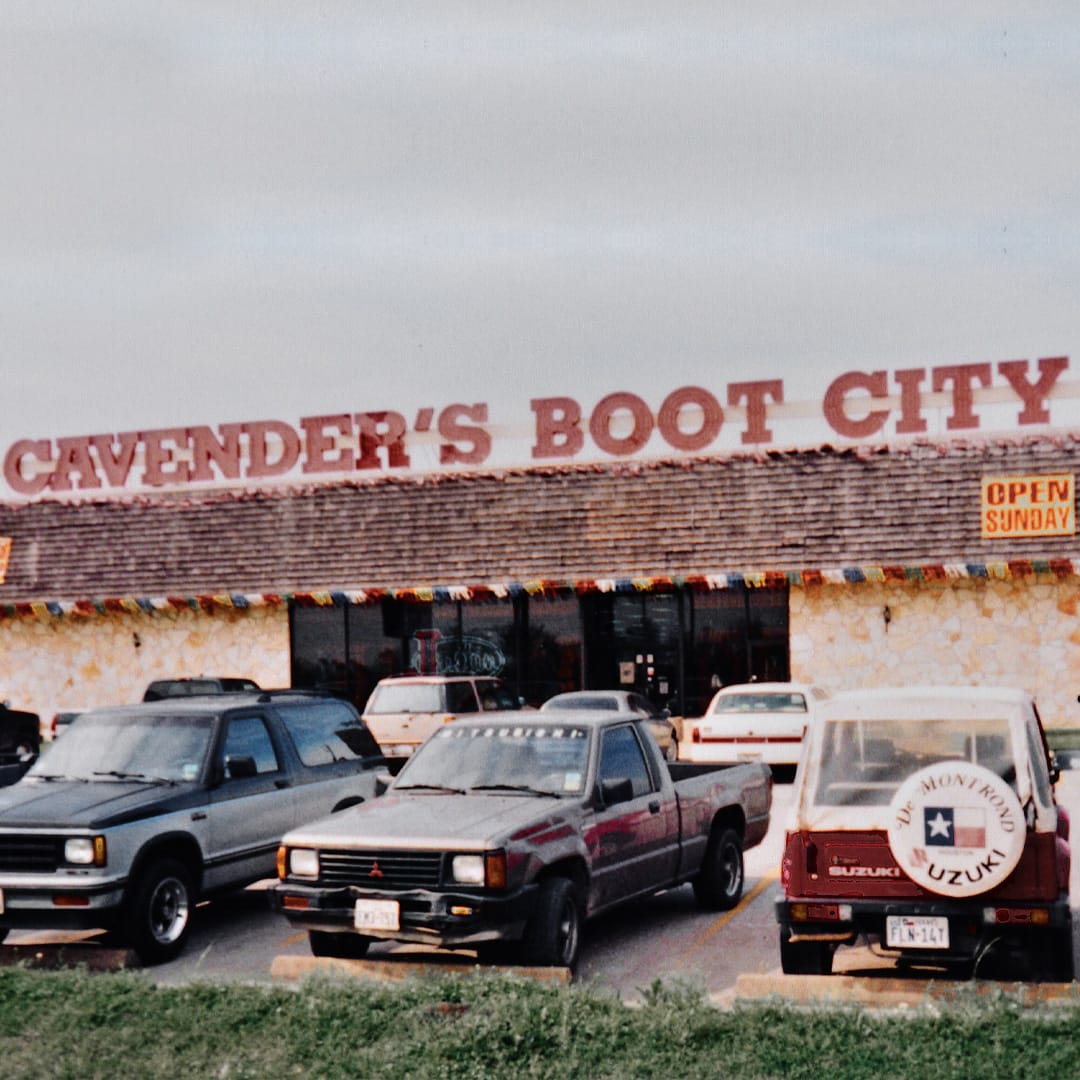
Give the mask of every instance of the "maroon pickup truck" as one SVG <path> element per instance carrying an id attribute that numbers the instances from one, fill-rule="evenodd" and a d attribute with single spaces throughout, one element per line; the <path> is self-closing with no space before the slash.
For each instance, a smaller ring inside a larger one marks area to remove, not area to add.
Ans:
<path id="1" fill-rule="evenodd" d="M 743 890 L 743 850 L 759 843 L 767 831 L 772 793 L 771 770 L 761 764 L 699 765 L 665 762 L 644 718 L 591 711 L 462 719 L 437 731 L 410 759 L 382 797 L 286 834 L 278 858 L 279 882 L 272 891 L 272 904 L 295 926 L 306 929 L 315 955 L 361 957 L 373 941 L 390 940 L 475 949 L 484 961 L 518 959 L 534 965 L 574 966 L 584 920 L 635 898 L 689 882 L 701 906 L 714 909 L 733 908 Z"/>
<path id="2" fill-rule="evenodd" d="M 818 713 L 806 736 L 781 869 L 782 898 L 777 901 L 782 968 L 790 974 L 829 974 L 836 949 L 862 941 L 909 968 L 952 966 L 975 976 L 1007 972 L 1042 979 L 1071 981 L 1074 968 L 1069 894 L 1069 821 L 1053 796 L 1057 770 L 1046 743 L 1034 700 L 1025 692 L 1006 688 L 924 687 L 836 694 Z"/>

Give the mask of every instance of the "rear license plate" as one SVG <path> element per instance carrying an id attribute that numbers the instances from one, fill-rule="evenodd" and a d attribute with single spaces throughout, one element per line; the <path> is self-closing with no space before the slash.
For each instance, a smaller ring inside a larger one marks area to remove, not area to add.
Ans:
<path id="1" fill-rule="evenodd" d="M 399 905 L 398 901 L 386 900 L 357 899 L 355 903 L 354 910 L 354 928 L 359 930 L 368 929 L 393 930 L 399 929 Z"/>
<path id="2" fill-rule="evenodd" d="M 947 949 L 949 945 L 949 926 L 947 917 L 927 916 L 886 916 L 886 943 L 888 947 L 899 948 L 914 948 Z"/>

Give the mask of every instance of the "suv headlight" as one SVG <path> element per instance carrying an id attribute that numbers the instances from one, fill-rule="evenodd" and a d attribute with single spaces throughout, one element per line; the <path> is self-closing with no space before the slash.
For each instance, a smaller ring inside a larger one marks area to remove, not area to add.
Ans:
<path id="1" fill-rule="evenodd" d="M 105 837 L 100 835 L 88 837 L 73 837 L 66 840 L 64 846 L 64 858 L 66 862 L 76 865 L 91 865 L 101 867 L 106 865 L 106 846 Z"/>

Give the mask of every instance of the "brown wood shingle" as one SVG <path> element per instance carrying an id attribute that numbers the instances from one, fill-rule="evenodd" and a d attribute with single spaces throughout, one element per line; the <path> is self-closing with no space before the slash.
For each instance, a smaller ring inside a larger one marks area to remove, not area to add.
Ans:
<path id="1" fill-rule="evenodd" d="M 1075 536 L 990 542 L 980 539 L 980 482 L 983 475 L 1074 472 L 1080 434 L 1028 439 L 782 451 L 659 462 L 597 464 L 330 483 L 303 488 L 149 494 L 110 499 L 41 501 L 0 505 L 0 534 L 14 541 L 0 603 L 110 597 L 390 588 L 560 579 L 672 576 L 737 572 L 1072 557 L 1078 551 Z"/>

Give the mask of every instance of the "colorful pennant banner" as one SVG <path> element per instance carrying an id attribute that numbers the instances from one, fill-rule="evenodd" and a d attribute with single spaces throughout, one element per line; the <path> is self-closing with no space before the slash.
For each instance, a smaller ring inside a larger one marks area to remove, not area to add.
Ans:
<path id="1" fill-rule="evenodd" d="M 417 603 L 498 600 L 521 595 L 540 599 L 600 593 L 656 593 L 687 589 L 702 592 L 727 589 L 808 588 L 824 586 L 915 582 L 938 583 L 965 578 L 1007 581 L 1034 578 L 1062 579 L 1080 574 L 1080 559 L 1034 559 L 995 562 L 901 566 L 881 566 L 728 573 L 702 575 L 592 579 L 547 579 L 489 584 L 278 593 L 220 593 L 192 596 L 98 598 L 69 601 L 40 601 L 0 604 L 0 617 L 92 616 L 97 614 L 178 611 L 206 612 L 281 607 L 289 604 L 324 607 L 372 604 L 388 599 Z"/>

